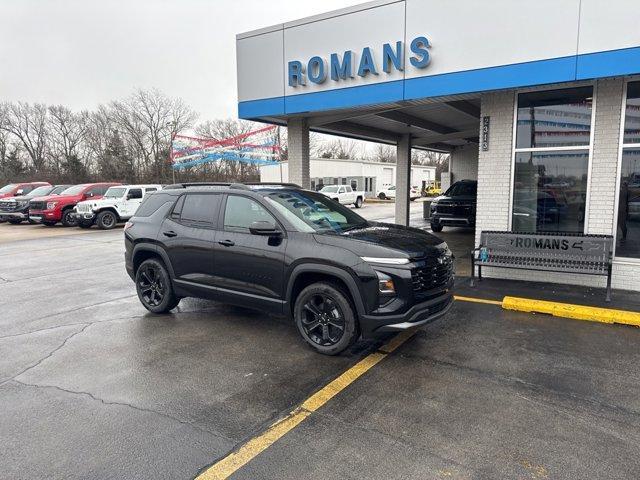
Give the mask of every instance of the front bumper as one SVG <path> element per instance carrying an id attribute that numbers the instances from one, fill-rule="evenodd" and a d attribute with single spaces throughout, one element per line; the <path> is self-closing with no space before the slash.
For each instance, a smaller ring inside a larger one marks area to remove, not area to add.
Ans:
<path id="1" fill-rule="evenodd" d="M 471 227 L 475 226 L 475 217 L 450 216 L 442 215 L 432 213 L 429 219 L 430 223 L 445 226 L 454 226 Z"/>
<path id="2" fill-rule="evenodd" d="M 79 212 L 73 211 L 71 214 L 72 217 L 78 221 L 88 222 L 88 221 L 92 222 L 95 220 L 96 216 L 93 212 Z"/>
<path id="3" fill-rule="evenodd" d="M 0 220 L 4 220 L 17 219 L 25 220 L 28 218 L 28 214 L 23 212 L 0 212 Z"/>
<path id="4" fill-rule="evenodd" d="M 33 222 L 37 223 L 48 222 L 57 222 L 61 220 L 59 212 L 53 211 L 30 211 L 28 215 L 28 219 Z"/>

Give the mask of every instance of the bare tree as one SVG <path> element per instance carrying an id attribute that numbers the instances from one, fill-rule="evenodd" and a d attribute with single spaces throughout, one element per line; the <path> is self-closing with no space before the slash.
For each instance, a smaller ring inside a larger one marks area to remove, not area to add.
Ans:
<path id="1" fill-rule="evenodd" d="M 89 113 L 85 111 L 78 113 L 74 113 L 67 107 L 60 105 L 49 107 L 48 152 L 53 168 L 60 174 L 61 168 L 68 169 L 72 168 L 77 170 L 77 162 L 80 162 L 81 152 L 81 145 L 86 139 L 88 130 L 90 126 L 89 119 Z"/>
<path id="2" fill-rule="evenodd" d="M 396 163 L 396 148 L 389 145 L 383 144 L 376 144 L 373 153 L 373 160 L 378 162 L 391 163 Z"/>
<path id="3" fill-rule="evenodd" d="M 359 158 L 361 153 L 361 145 L 355 141 L 350 139 L 337 138 L 327 142 L 318 148 L 320 158 L 355 159 Z"/>
<path id="4" fill-rule="evenodd" d="M 6 111 L 5 119 L 0 128 L 17 138 L 20 143 L 29 156 L 33 167 L 36 172 L 40 172 L 44 169 L 46 158 L 46 147 L 48 120 L 48 114 L 47 107 L 42 104 L 30 104 L 23 102 L 16 103 L 4 103 L 3 107 Z"/>

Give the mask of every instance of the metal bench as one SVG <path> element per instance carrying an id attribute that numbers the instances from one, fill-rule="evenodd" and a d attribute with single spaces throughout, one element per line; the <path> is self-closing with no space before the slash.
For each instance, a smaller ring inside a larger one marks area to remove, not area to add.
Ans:
<path id="1" fill-rule="evenodd" d="M 489 231 L 481 232 L 480 245 L 471 252 L 471 286 L 474 286 L 476 265 L 478 269 L 478 280 L 482 280 L 482 267 L 494 267 L 545 271 L 578 274 L 607 276 L 606 302 L 611 300 L 611 286 L 613 247 L 613 237 L 605 235 L 590 235 L 559 233 L 528 233 Z"/>

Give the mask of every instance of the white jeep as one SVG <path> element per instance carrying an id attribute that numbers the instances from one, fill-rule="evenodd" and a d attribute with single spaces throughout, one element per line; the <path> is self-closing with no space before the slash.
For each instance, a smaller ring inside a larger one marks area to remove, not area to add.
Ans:
<path id="1" fill-rule="evenodd" d="M 162 189 L 162 185 L 152 184 L 150 185 L 130 185 L 114 186 L 109 188 L 101 199 L 95 200 L 87 200 L 79 202 L 74 209 L 74 214 L 78 221 L 79 228 L 89 228 L 95 223 L 101 229 L 113 229 L 119 222 L 123 222 L 134 216 L 144 197 L 148 194 Z"/>

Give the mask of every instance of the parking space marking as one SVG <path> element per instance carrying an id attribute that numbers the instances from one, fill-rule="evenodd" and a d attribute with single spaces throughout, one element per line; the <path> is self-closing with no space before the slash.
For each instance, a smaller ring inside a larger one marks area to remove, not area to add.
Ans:
<path id="1" fill-rule="evenodd" d="M 272 424 L 267 430 L 243 444 L 240 448 L 209 467 L 196 477 L 197 480 L 219 480 L 226 479 L 302 422 L 314 412 L 320 408 L 399 347 L 416 333 L 414 329 L 399 333 L 376 351 L 368 355 L 328 384 L 305 400 L 302 404 L 289 413 L 286 417 Z"/>
<path id="2" fill-rule="evenodd" d="M 487 304 L 502 306 L 502 301 L 485 299 L 472 297 L 458 296 L 454 296 L 454 300 L 469 302 Z"/>

